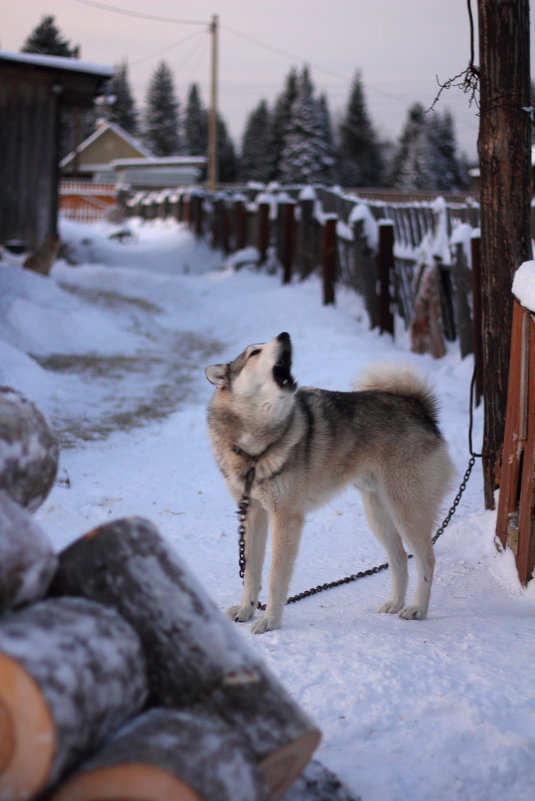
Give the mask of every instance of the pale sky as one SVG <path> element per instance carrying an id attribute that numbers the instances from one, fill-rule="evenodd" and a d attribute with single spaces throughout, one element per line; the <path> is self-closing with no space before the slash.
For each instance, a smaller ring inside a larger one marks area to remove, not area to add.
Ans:
<path id="1" fill-rule="evenodd" d="M 128 60 L 130 82 L 140 111 L 151 74 L 163 58 L 173 71 L 178 99 L 185 103 L 189 84 L 198 82 L 205 105 L 209 103 L 210 49 L 209 22 L 215 13 L 219 18 L 219 109 L 238 148 L 247 116 L 263 97 L 270 105 L 282 88 L 290 67 L 308 64 L 317 90 L 326 94 L 333 123 L 346 104 L 356 70 L 361 70 L 369 114 L 379 136 L 396 139 L 401 132 L 409 106 L 418 100 L 428 109 L 438 90 L 436 75 L 442 82 L 462 72 L 469 62 L 470 50 L 468 13 L 465 0 L 188 0 L 36 0 L 0 0 L 0 50 L 19 51 L 26 37 L 45 14 L 52 14 L 64 38 L 81 47 L 81 58 L 110 66 Z M 471 158 L 475 158 L 479 118 L 460 89 L 453 88 L 443 93 L 438 109 L 453 112 L 459 148 Z M 112 7 L 131 13 L 173 18 L 162 21 L 115 13 Z M 477 0 L 471 0 L 476 24 L 475 47 L 477 64 Z M 533 59 L 533 29 L 531 25 L 532 53 Z M 199 23 L 189 25 L 177 20 Z"/>

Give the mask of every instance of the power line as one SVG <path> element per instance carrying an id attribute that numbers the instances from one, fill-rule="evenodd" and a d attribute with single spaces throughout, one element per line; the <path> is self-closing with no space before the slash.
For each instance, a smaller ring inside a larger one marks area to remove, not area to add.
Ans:
<path id="1" fill-rule="evenodd" d="M 173 24 L 196 25 L 201 25 L 206 26 L 210 24 L 207 21 L 195 20 L 187 20 L 179 18 L 156 15 L 124 9 L 94 0 L 73 0 L 74 2 L 106 11 L 132 17 L 160 22 L 164 22 Z"/>
<path id="2" fill-rule="evenodd" d="M 152 52 L 151 53 L 136 60 L 129 63 L 132 66 L 134 66 L 149 60 L 186 42 L 194 38 L 198 38 L 201 34 L 200 35 L 198 31 L 171 44 Z"/>

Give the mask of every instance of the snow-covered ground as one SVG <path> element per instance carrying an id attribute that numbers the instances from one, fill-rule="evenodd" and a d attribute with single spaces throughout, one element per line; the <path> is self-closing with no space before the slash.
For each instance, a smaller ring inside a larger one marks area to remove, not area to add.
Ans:
<path id="1" fill-rule="evenodd" d="M 93 526 L 111 518 L 137 513 L 151 519 L 179 552 L 222 609 L 240 599 L 235 509 L 214 463 L 206 434 L 205 414 L 212 390 L 204 376 L 205 365 L 234 357 L 247 343 L 267 340 L 286 329 L 294 341 L 294 374 L 300 383 L 347 390 L 364 366 L 377 361 L 404 361 L 428 373 L 441 398 L 443 428 L 461 479 L 468 463 L 467 432 L 471 358 L 461 361 L 455 345 L 442 360 L 413 355 L 399 320 L 396 342 L 370 331 L 360 298 L 339 288 L 336 307 L 323 307 L 317 278 L 282 287 L 278 278 L 246 267 L 236 271 L 178 224 L 130 221 L 133 237 L 122 243 L 108 238 L 111 226 L 62 223 L 62 238 L 79 267 L 58 261 L 48 279 L 23 270 L 12 255 L 0 262 L 0 382 L 20 389 L 39 403 L 56 429 L 63 444 L 58 482 L 36 517 L 58 550 Z M 422 623 L 374 613 L 389 594 L 390 577 L 388 571 L 287 607 L 282 629 L 253 638 L 246 623 L 239 630 L 321 727 L 324 738 L 316 756 L 366 801 L 532 801 L 535 797 L 535 581 L 525 590 L 518 585 L 511 553 L 499 553 L 494 544 L 495 514 L 484 510 L 481 469 L 478 461 L 454 519 L 436 545 L 437 566 L 429 617 Z M 358 493 L 349 491 L 308 517 L 291 593 L 382 563 L 385 555 L 368 530 Z M 474 446 L 480 443 L 481 410 L 476 410 Z"/>

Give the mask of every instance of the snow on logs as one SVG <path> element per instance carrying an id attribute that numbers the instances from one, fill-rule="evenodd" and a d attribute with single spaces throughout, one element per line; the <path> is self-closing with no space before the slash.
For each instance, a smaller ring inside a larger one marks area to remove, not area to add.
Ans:
<path id="1" fill-rule="evenodd" d="M 263 801 L 269 797 L 252 755 L 243 748 L 242 738 L 214 714 L 201 707 L 185 710 L 154 708 L 137 718 L 80 767 L 78 771 L 63 784 L 50 801 L 117 801 L 188 801 Z"/>
<path id="2" fill-rule="evenodd" d="M 257 761 L 272 799 L 279 798 L 303 770 L 320 740 L 320 732 L 278 681 L 246 645 L 234 626 L 215 606 L 203 588 L 176 554 L 164 541 L 150 522 L 137 516 L 110 522 L 95 529 L 65 549 L 59 556 L 59 566 L 51 590 L 58 595 L 81 595 L 117 609 L 139 634 L 145 654 L 151 695 L 163 706 L 175 708 L 202 701 L 202 707 L 221 718 L 243 737 Z"/>
<path id="3" fill-rule="evenodd" d="M 139 639 L 130 625 L 114 610 L 83 598 L 62 598 L 43 601 L 20 612 L 5 616 L 0 625 L 0 799 L 28 799 L 57 780 L 66 769 L 73 766 L 83 753 L 99 744 L 103 737 L 137 714 L 148 696 L 143 654 Z"/>
<path id="4" fill-rule="evenodd" d="M 28 512 L 16 503 L 4 491 L 0 491 L 0 612 L 15 609 L 25 604 L 38 601 L 44 597 L 57 565 L 57 558 L 47 537 Z"/>
<path id="5" fill-rule="evenodd" d="M 59 448 L 44 416 L 33 403 L 15 390 L 0 386 L 0 801 L 23 801 L 45 797 L 51 801 L 219 801 L 264 801 L 279 798 L 303 771 L 319 742 L 320 732 L 255 655 L 150 522 L 135 517 L 111 522 L 94 530 L 56 556 L 47 537 L 30 515 L 45 500 L 57 474 Z M 145 710 L 147 700 L 159 706 Z"/>
<path id="6" fill-rule="evenodd" d="M 34 403 L 19 392 L 9 387 L 0 387 L 0 489 L 5 491 L 19 504 L 32 512 L 36 510 L 46 498 L 54 482 L 58 465 L 58 445 L 45 417 Z"/>

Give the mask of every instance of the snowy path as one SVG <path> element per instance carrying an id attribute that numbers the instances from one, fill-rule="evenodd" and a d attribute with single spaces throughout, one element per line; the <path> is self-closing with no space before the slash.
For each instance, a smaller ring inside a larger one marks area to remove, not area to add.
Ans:
<path id="1" fill-rule="evenodd" d="M 186 334 L 205 344 L 188 349 L 187 393 L 176 395 L 179 410 L 92 442 L 72 441 L 62 454 L 62 478 L 36 516 L 58 549 L 103 520 L 133 513 L 147 516 L 176 547 L 222 609 L 238 599 L 236 513 L 211 456 L 205 429 L 205 410 L 212 391 L 204 376 L 206 342 L 223 349 L 213 360 L 227 360 L 252 341 L 262 341 L 288 329 L 295 344 L 294 372 L 299 382 L 346 390 L 364 366 L 373 361 L 406 361 L 428 372 L 441 397 L 443 425 L 460 477 L 466 468 L 470 359 L 461 362 L 454 348 L 441 362 L 411 354 L 402 333 L 396 344 L 370 331 L 358 297 L 339 290 L 336 308 L 322 308 L 317 280 L 282 288 L 277 278 L 249 271 L 201 271 L 203 266 L 217 267 L 217 260 L 180 231 L 175 251 L 163 241 L 168 232 L 147 225 L 123 253 L 122 266 L 101 230 L 93 234 L 95 251 L 113 267 L 56 265 L 51 281 L 30 275 L 26 287 L 25 309 L 31 303 L 40 314 L 40 347 L 37 352 L 28 327 L 20 324 L 20 288 L 11 268 L 0 270 L 0 282 L 10 280 L 10 294 L 4 290 L 0 342 L 0 382 L 17 384 L 50 413 L 67 405 L 73 420 L 113 415 L 118 399 L 142 396 L 144 383 L 153 399 L 160 380 L 141 370 L 121 370 L 115 378 L 112 393 L 91 397 L 88 373 L 46 372 L 24 354 L 38 352 L 41 363 L 53 355 L 91 354 L 108 358 L 137 358 L 147 345 L 146 331 L 131 325 L 141 300 L 151 307 L 155 354 L 162 345 L 168 363 L 170 343 L 184 344 Z M 532 801 L 535 796 L 535 585 L 524 591 L 517 584 L 510 554 L 498 554 L 493 543 L 494 513 L 484 511 L 481 472 L 478 463 L 455 517 L 436 547 L 437 568 L 428 621 L 409 622 L 374 612 L 389 593 L 388 571 L 287 607 L 282 630 L 251 638 L 246 624 L 239 629 L 321 727 L 324 737 L 317 756 L 366 801 Z M 291 593 L 384 562 L 384 554 L 368 530 L 358 494 L 349 491 L 308 518 Z M 60 304 L 72 323 L 68 335 L 46 333 Z M 118 304 L 87 302 L 83 293 L 110 293 L 122 299 Z M 476 447 L 482 417 L 476 412 Z M 136 246 L 144 253 L 136 262 Z M 89 336 L 92 347 L 81 347 Z"/>

